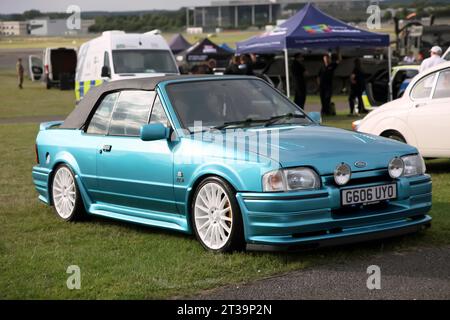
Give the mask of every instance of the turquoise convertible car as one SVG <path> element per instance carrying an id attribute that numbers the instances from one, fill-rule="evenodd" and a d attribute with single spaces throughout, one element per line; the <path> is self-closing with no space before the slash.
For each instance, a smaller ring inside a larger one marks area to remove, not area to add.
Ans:
<path id="1" fill-rule="evenodd" d="M 298 249 L 383 238 L 419 231 L 430 225 L 431 179 L 425 172 L 425 163 L 415 147 L 385 138 L 320 125 L 320 113 L 306 114 L 282 94 L 262 80 L 255 77 L 221 76 L 174 76 L 121 80 L 107 83 L 91 90 L 65 121 L 41 123 L 36 142 L 36 164 L 31 172 L 40 200 L 54 207 L 58 216 L 67 221 L 78 220 L 87 214 L 96 215 L 195 234 L 200 243 L 208 250 L 222 252 L 258 247 Z"/>

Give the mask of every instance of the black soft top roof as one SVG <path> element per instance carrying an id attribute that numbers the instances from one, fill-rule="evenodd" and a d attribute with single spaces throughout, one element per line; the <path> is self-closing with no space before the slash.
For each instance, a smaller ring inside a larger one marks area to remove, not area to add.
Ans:
<path id="1" fill-rule="evenodd" d="M 175 76 L 171 76 L 149 77 L 128 79 L 105 82 L 99 86 L 91 88 L 78 105 L 67 117 L 60 127 L 66 129 L 79 129 L 86 123 L 94 109 L 99 99 L 106 93 L 121 90 L 154 90 L 158 83 L 168 80 L 177 80 L 194 78 L 209 78 L 215 76 L 207 76 L 203 75 L 199 76 L 188 76 L 179 75 Z"/>

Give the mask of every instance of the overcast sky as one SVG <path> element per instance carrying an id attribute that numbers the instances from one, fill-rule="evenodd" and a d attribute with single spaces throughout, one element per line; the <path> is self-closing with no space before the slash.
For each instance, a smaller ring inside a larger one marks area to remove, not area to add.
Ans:
<path id="1" fill-rule="evenodd" d="M 126 0 L 57 0 L 0 0 L 0 13 L 4 14 L 11 13 L 21 13 L 26 10 L 35 9 L 45 12 L 65 12 L 67 7 L 70 5 L 78 5 L 82 11 L 133 11 L 159 9 L 177 9 L 184 6 L 189 6 L 210 4 L 212 0 Z"/>

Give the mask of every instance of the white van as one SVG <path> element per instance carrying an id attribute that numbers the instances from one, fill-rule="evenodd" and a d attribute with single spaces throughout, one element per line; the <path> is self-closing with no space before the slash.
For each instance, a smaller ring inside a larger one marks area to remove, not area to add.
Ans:
<path id="1" fill-rule="evenodd" d="M 103 32 L 101 36 L 84 43 L 79 49 L 75 83 L 75 90 L 77 102 L 82 99 L 89 89 L 100 84 L 104 81 L 110 81 L 127 78 L 127 77 L 158 76 L 170 74 L 179 74 L 175 59 L 165 39 L 160 35 L 158 30 L 140 34 L 128 34 L 123 31 L 109 31 Z"/>

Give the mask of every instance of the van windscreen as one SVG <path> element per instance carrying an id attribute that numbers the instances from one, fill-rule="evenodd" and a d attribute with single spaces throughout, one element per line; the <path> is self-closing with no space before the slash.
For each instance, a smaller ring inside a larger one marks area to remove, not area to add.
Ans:
<path id="1" fill-rule="evenodd" d="M 170 73 L 177 74 L 178 70 L 170 52 L 166 50 L 113 50 L 112 55 L 115 74 L 142 73 Z"/>

